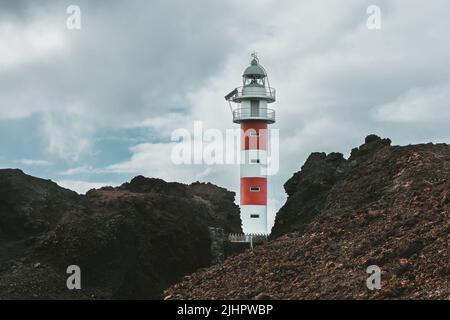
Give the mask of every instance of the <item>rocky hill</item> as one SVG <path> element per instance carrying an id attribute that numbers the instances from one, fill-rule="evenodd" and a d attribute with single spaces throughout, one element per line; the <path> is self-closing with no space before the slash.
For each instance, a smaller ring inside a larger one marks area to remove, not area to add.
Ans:
<path id="1" fill-rule="evenodd" d="M 270 242 L 228 259 L 223 263 L 194 273 L 164 292 L 164 299 L 259 299 L 263 298 L 286 299 L 450 299 L 449 235 L 450 213 L 450 146 L 443 144 L 427 144 L 403 146 L 391 146 L 391 141 L 370 134 L 361 147 L 353 149 L 348 160 L 338 153 L 313 153 L 298 172 L 284 185 L 289 198 L 278 214 Z M 376 264 L 381 270 L 381 289 L 370 291 L 366 285 L 366 267 Z"/>
<path id="2" fill-rule="evenodd" d="M 211 261 L 209 226 L 224 228 L 226 232 L 241 232 L 239 209 L 234 203 L 234 193 L 210 184 L 196 183 L 189 185 L 165 182 L 159 179 L 150 179 L 139 176 L 117 188 L 107 187 L 90 191 L 84 196 L 60 187 L 53 182 L 29 176 L 18 170 L 0 170 L 0 299 L 33 298 L 81 299 L 92 298 L 102 299 L 107 298 L 159 298 L 163 289 L 180 280 L 182 276 L 193 272 L 199 268 L 209 266 Z M 66 286 L 66 268 L 70 265 L 80 265 L 82 277 L 82 290 L 68 290 Z"/>

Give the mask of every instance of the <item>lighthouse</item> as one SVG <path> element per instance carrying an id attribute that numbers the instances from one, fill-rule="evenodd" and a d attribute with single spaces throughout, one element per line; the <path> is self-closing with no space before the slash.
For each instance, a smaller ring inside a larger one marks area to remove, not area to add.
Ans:
<path id="1" fill-rule="evenodd" d="M 251 63 L 244 71 L 242 77 L 242 86 L 236 88 L 226 95 L 225 99 L 229 102 L 232 115 L 233 122 L 239 124 L 241 129 L 240 180 L 240 205 L 243 230 L 245 234 L 267 234 L 267 196 L 268 192 L 267 173 L 267 155 L 269 142 L 268 125 L 275 122 L 275 110 L 268 108 L 269 104 L 275 102 L 275 89 L 270 87 L 268 76 L 266 71 L 259 62 L 257 55 L 253 52 Z"/>

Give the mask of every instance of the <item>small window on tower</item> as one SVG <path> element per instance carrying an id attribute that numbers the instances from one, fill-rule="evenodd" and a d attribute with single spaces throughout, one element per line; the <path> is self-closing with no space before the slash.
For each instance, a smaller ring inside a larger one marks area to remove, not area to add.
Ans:
<path id="1" fill-rule="evenodd" d="M 259 215 L 257 214 L 251 214 L 250 217 L 253 218 L 259 218 Z"/>
<path id="2" fill-rule="evenodd" d="M 258 192 L 262 189 L 259 187 L 250 187 L 250 191 L 253 192 Z"/>
<path id="3" fill-rule="evenodd" d="M 254 163 L 260 163 L 260 159 L 251 159 L 251 161 L 249 162 Z"/>
<path id="4" fill-rule="evenodd" d="M 259 137 L 259 132 L 254 131 L 250 131 L 249 136 L 258 137 Z"/>

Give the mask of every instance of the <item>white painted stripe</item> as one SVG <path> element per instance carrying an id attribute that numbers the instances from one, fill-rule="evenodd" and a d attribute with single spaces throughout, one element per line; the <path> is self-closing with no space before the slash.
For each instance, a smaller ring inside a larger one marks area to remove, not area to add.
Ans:
<path id="1" fill-rule="evenodd" d="M 241 211 L 241 215 L 242 225 L 244 233 L 251 234 L 249 233 L 258 234 L 267 234 L 267 206 L 263 205 L 243 205 L 240 207 Z"/>
<path id="2" fill-rule="evenodd" d="M 240 174 L 241 177 L 266 177 L 267 173 L 267 150 L 241 150 L 241 154 Z"/>

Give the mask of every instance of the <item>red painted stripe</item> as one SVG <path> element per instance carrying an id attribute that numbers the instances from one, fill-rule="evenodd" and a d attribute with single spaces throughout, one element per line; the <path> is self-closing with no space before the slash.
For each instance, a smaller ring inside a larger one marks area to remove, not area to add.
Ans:
<path id="1" fill-rule="evenodd" d="M 246 178 L 241 178 L 240 183 L 240 205 L 267 205 L 267 178 L 245 177 Z M 256 192 L 250 191 L 250 187 L 259 187 L 260 191 Z"/>
<path id="2" fill-rule="evenodd" d="M 267 150 L 267 142 L 268 136 L 267 127 L 267 123 L 263 121 L 247 121 L 241 123 L 241 150 L 257 149 L 262 150 Z M 260 134 L 258 136 L 252 136 L 252 132 Z"/>

